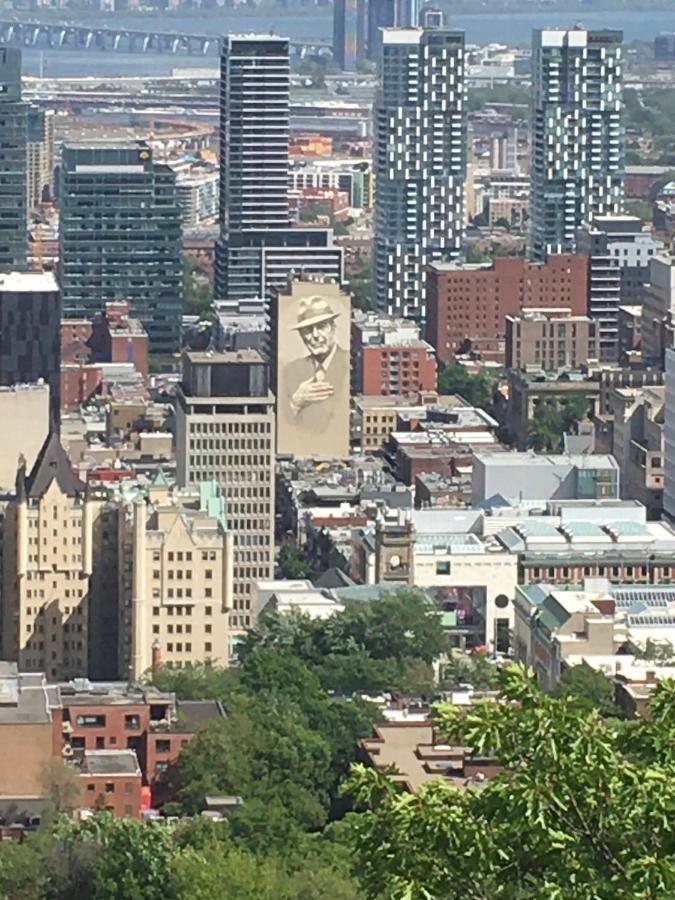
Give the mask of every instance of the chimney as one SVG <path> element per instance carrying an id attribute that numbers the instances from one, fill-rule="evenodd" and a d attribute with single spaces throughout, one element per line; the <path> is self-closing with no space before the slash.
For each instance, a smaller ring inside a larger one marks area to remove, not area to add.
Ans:
<path id="1" fill-rule="evenodd" d="M 152 645 L 152 667 L 153 673 L 160 666 L 162 662 L 161 653 L 161 646 L 159 640 L 155 639 Z"/>

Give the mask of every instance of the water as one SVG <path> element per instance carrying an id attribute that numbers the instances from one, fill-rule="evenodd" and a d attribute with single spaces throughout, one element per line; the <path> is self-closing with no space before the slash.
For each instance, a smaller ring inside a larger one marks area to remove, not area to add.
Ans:
<path id="1" fill-rule="evenodd" d="M 617 28 L 623 30 L 625 41 L 651 41 L 660 31 L 675 31 L 675 11 L 635 12 L 596 11 L 575 13 L 569 12 L 452 15 L 447 25 L 466 31 L 467 42 L 480 44 L 499 42 L 515 45 L 528 45 L 532 28 L 570 27 L 580 20 L 587 28 Z M 150 13 L 146 15 L 98 14 L 94 20 L 69 9 L 67 16 L 68 20 L 107 27 L 128 27 L 136 29 L 216 34 L 231 32 L 273 32 L 301 40 L 331 40 L 332 12 L 281 15 L 269 9 L 245 14 L 224 10 L 222 15 L 200 15 L 199 10 L 187 14 L 166 15 Z M 42 57 L 45 75 L 161 75 L 170 73 L 171 67 L 216 66 L 216 55 L 197 56 L 58 51 L 43 50 Z M 26 50 L 24 54 L 24 73 L 39 74 L 41 53 L 35 50 Z"/>

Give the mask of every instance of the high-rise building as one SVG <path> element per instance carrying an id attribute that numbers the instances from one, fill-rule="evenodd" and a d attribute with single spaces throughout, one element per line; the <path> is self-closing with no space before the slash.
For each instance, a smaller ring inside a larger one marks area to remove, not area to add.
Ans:
<path id="1" fill-rule="evenodd" d="M 232 603 L 233 566 L 232 534 L 226 529 L 224 500 L 216 483 L 203 481 L 195 489 L 178 491 L 160 471 L 144 493 L 137 494 L 133 501 L 124 503 L 120 514 L 119 669 L 121 677 L 138 679 L 152 666 L 154 650 L 166 664 L 174 666 L 211 661 L 221 665 L 229 663 L 229 620 Z"/>
<path id="2" fill-rule="evenodd" d="M 62 156 L 60 199 L 60 229 L 59 268 L 64 310 L 69 317 L 92 316 L 100 311 L 107 300 L 129 300 L 134 315 L 144 324 L 149 336 L 151 353 L 168 355 L 179 351 L 183 292 L 181 212 L 177 199 L 175 174 L 169 166 L 153 162 L 151 149 L 142 143 L 132 146 L 64 146 Z"/>
<path id="3" fill-rule="evenodd" d="M 424 319 L 426 306 L 426 270 L 429 263 L 451 259 L 459 255 L 464 225 L 464 184 L 466 169 L 466 113 L 464 105 L 464 32 L 441 29 L 384 29 L 379 87 L 375 107 L 375 254 L 374 306 L 380 310 L 417 319 Z"/>
<path id="4" fill-rule="evenodd" d="M 367 19 L 367 58 L 377 63 L 380 57 L 382 46 L 382 33 L 380 29 L 394 27 L 396 23 L 396 0 L 368 0 Z"/>
<path id="5" fill-rule="evenodd" d="M 283 285 L 292 271 L 320 271 L 332 275 L 338 270 L 342 279 L 342 250 L 333 246 L 331 230 L 291 228 L 288 195 L 289 173 L 289 39 L 267 35 L 230 35 L 225 39 L 221 61 L 220 182 L 220 237 L 216 244 L 215 291 L 217 299 L 234 300 L 268 296 L 273 286 Z"/>
<path id="6" fill-rule="evenodd" d="M 17 49 L 0 47 L 0 273 L 24 268 L 26 264 L 27 248 L 27 215 L 26 211 L 27 183 L 27 104 L 21 100 L 21 52 Z"/>
<path id="7" fill-rule="evenodd" d="M 62 680 L 85 676 L 102 679 L 116 676 L 117 530 L 117 511 L 104 502 L 90 497 L 85 486 L 74 473 L 57 436 L 53 432 L 46 440 L 28 477 L 24 465 L 19 467 L 16 482 L 16 495 L 7 506 L 3 521 L 2 658 L 17 662 L 21 671 L 46 673 L 48 678 Z"/>
<path id="8" fill-rule="evenodd" d="M 649 280 L 650 261 L 663 249 L 662 243 L 654 239 L 649 231 L 643 231 L 642 221 L 638 217 L 621 215 L 595 216 L 591 223 L 577 230 L 576 241 L 578 253 L 588 257 L 588 314 L 598 322 L 601 358 L 605 360 L 614 361 L 618 358 L 618 335 L 619 309 L 621 305 L 642 304 L 644 287 Z"/>
<path id="9" fill-rule="evenodd" d="M 49 386 L 51 418 L 53 426 L 58 427 L 60 404 L 60 342 L 61 304 L 59 288 L 53 273 L 25 272 L 10 272 L 0 275 L 0 385 L 10 386 L 37 382 L 41 380 Z"/>
<path id="10" fill-rule="evenodd" d="M 53 160 L 54 110 L 49 109 L 45 110 L 32 105 L 28 108 L 27 123 L 27 206 L 29 211 L 40 205 L 45 199 L 49 199 L 53 192 Z"/>
<path id="11" fill-rule="evenodd" d="M 622 97 L 622 32 L 612 30 L 586 31 L 580 27 L 570 30 L 534 30 L 532 64 L 534 100 L 532 128 L 531 194 L 530 211 L 531 222 L 530 249 L 534 258 L 543 260 L 548 252 L 566 252 L 574 249 L 577 228 L 599 215 L 620 213 L 623 198 Z"/>
<path id="12" fill-rule="evenodd" d="M 665 350 L 665 394 L 664 417 L 664 481 L 663 508 L 666 515 L 671 522 L 675 522 L 675 346 Z"/>
<path id="13" fill-rule="evenodd" d="M 365 57 L 366 27 L 366 10 L 367 0 L 335 0 L 333 7 L 333 58 L 336 65 L 344 71 L 355 71 L 358 62 Z"/>
<path id="14" fill-rule="evenodd" d="M 225 500 L 226 528 L 232 533 L 234 549 L 230 657 L 234 652 L 235 637 L 254 621 L 255 611 L 253 604 L 255 580 L 273 577 L 274 568 L 274 516 L 275 430 L 274 397 L 269 388 L 269 367 L 256 350 L 243 350 L 234 352 L 184 352 L 183 357 L 183 378 L 177 392 L 176 431 L 177 479 L 180 486 L 191 486 L 210 481 L 218 482 Z"/>

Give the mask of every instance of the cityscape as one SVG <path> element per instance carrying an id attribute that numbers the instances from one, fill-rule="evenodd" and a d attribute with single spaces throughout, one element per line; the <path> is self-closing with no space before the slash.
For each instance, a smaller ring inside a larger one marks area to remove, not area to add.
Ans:
<path id="1" fill-rule="evenodd" d="M 5 435 L 0 451 L 0 899 L 33 900 L 670 900 L 675 897 L 675 369 L 675 32 L 669 3 L 653 0 L 617 11 L 607 5 L 495 0 L 482 6 L 402 0 L 86 2 L 7 0 L 0 16 L 0 417 Z"/>

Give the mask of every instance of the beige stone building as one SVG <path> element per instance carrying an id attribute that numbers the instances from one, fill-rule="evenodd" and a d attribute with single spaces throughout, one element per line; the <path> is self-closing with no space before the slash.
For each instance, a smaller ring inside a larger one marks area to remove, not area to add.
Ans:
<path id="1" fill-rule="evenodd" d="M 505 320 L 506 331 L 505 356 L 507 368 L 523 368 L 531 366 L 548 370 L 555 370 L 568 367 L 576 368 L 590 360 L 599 360 L 599 332 L 595 321 L 586 316 L 572 316 L 570 309 L 550 309 L 525 310 L 518 316 L 506 315 Z"/>
<path id="2" fill-rule="evenodd" d="M 29 211 L 34 209 L 42 203 L 45 193 L 51 196 L 53 185 L 54 127 L 54 110 L 31 107 L 28 113 L 27 138 L 27 206 Z"/>
<path id="3" fill-rule="evenodd" d="M 4 430 L 2 453 L 0 457 L 0 488 L 11 489 L 14 485 L 20 456 L 23 455 L 28 471 L 32 468 L 37 456 L 47 437 L 49 430 L 50 408 L 50 391 L 47 384 L 38 384 L 16 385 L 9 387 L 0 387 L 0 422 L 12 424 Z"/>
<path id="4" fill-rule="evenodd" d="M 234 548 L 232 609 L 230 615 L 231 653 L 237 636 L 255 619 L 255 581 L 274 577 L 274 526 L 275 432 L 274 397 L 269 388 L 268 366 L 256 350 L 242 350 L 234 352 L 185 352 L 183 358 L 183 380 L 177 391 L 176 429 L 177 478 L 179 486 L 194 486 L 206 481 L 217 481 L 225 498 L 227 529 L 232 532 Z"/>
<path id="5" fill-rule="evenodd" d="M 120 518 L 119 625 L 119 670 L 122 677 L 137 679 L 159 658 L 164 664 L 179 668 L 190 662 L 212 661 L 222 665 L 228 663 L 230 638 L 229 617 L 232 606 L 234 557 L 232 535 L 226 528 L 224 499 L 215 482 L 203 482 L 191 490 L 172 488 L 160 472 L 146 492 L 126 501 Z"/>
<path id="6" fill-rule="evenodd" d="M 77 478 L 56 435 L 52 434 L 44 444 L 29 475 L 22 464 L 17 475 L 15 496 L 6 506 L 3 522 L 2 599 L 2 654 L 4 659 L 17 662 L 23 672 L 45 672 L 49 680 L 61 680 L 88 675 L 94 679 L 115 676 L 115 638 L 116 571 L 117 559 L 114 524 L 117 512 L 102 501 L 89 496 L 84 483 Z"/>

